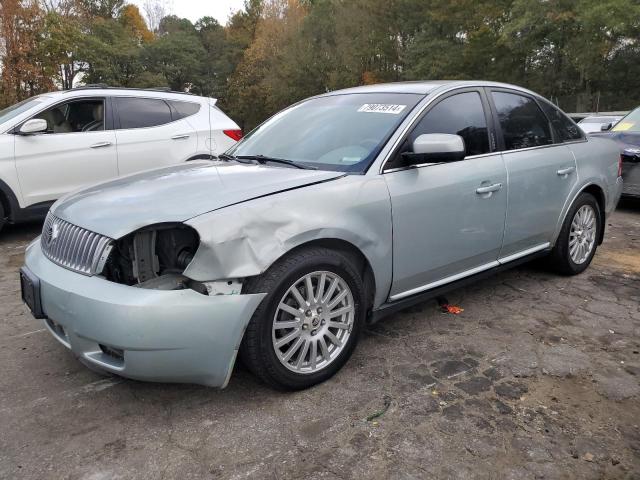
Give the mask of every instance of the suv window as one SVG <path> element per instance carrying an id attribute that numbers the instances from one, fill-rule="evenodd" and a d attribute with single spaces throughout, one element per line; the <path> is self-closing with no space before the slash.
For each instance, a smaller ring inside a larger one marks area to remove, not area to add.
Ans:
<path id="1" fill-rule="evenodd" d="M 545 101 L 540 101 L 539 103 L 542 109 L 551 123 L 561 141 L 569 141 L 578 140 L 584 138 L 581 129 L 570 119 L 556 107 Z M 603 120 L 604 123 L 613 120 Z"/>
<path id="2" fill-rule="evenodd" d="M 438 133 L 457 134 L 464 139 L 467 156 L 488 153 L 490 150 L 487 124 L 485 114 L 479 92 L 466 92 L 453 95 L 442 100 L 432 108 L 428 112 L 419 122 L 410 135 L 408 139 L 411 145 L 419 135 L 430 133 Z"/>
<path id="3" fill-rule="evenodd" d="M 126 97 L 115 97 L 120 123 L 120 129 L 132 129 L 158 126 L 172 122 L 171 111 L 168 105 L 165 101 L 157 99 Z"/>
<path id="4" fill-rule="evenodd" d="M 173 121 L 177 120 L 182 119 L 195 114 L 199 112 L 200 108 L 200 104 L 189 102 L 173 101 L 169 101 L 170 104 L 173 110 L 172 115 Z"/>
<path id="5" fill-rule="evenodd" d="M 505 144 L 505 150 L 512 150 L 547 145 L 553 143 L 548 120 L 532 98 L 513 93 L 499 92 L 492 92 Z"/>
<path id="6" fill-rule="evenodd" d="M 105 130 L 105 117 L 104 100 L 97 99 L 71 101 L 51 108 L 40 113 L 33 118 L 47 120 L 47 133 L 51 134 L 56 133 L 71 133 L 97 131 L 101 131 Z"/>

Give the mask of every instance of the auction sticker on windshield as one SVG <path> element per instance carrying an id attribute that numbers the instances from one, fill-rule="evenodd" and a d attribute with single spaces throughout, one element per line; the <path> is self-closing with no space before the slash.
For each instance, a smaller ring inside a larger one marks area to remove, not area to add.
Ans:
<path id="1" fill-rule="evenodd" d="M 621 122 L 614 126 L 612 130 L 615 131 L 626 131 L 634 127 L 635 123 L 633 122 Z"/>
<path id="2" fill-rule="evenodd" d="M 383 113 L 398 114 L 402 112 L 406 107 L 406 105 L 386 104 L 363 104 L 358 110 L 358 112 L 377 113 Z"/>

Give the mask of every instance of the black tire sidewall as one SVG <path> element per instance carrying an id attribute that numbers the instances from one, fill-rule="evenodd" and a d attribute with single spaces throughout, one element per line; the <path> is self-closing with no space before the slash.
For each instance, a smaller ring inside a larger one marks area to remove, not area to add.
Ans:
<path id="1" fill-rule="evenodd" d="M 327 250 L 323 251 L 319 250 L 303 256 L 292 267 L 287 269 L 269 292 L 252 318 L 251 322 L 257 322 L 256 331 L 259 336 L 258 343 L 258 359 L 263 362 L 271 383 L 275 386 L 286 389 L 303 389 L 324 381 L 331 377 L 343 366 L 353 353 L 363 326 L 366 309 L 364 303 L 364 287 L 358 271 L 348 257 Z M 354 301 L 355 311 L 353 327 L 346 346 L 335 359 L 325 368 L 315 373 L 309 374 L 296 373 L 286 368 L 277 357 L 272 341 L 272 333 L 273 319 L 280 301 L 288 289 L 303 276 L 314 271 L 329 271 L 339 276 L 349 285 Z M 260 287 L 259 283 L 251 288 L 259 291 Z"/>

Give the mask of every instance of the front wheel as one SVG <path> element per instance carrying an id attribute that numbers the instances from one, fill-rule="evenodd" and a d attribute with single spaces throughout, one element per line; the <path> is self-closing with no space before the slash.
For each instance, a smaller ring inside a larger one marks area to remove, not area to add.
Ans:
<path id="1" fill-rule="evenodd" d="M 602 227 L 601 213 L 598 203 L 594 196 L 588 193 L 581 193 L 569 210 L 551 255 L 555 269 L 563 274 L 574 275 L 583 272 L 590 264 L 596 251 Z"/>
<path id="2" fill-rule="evenodd" d="M 246 293 L 266 292 L 267 295 L 254 314 L 246 330 L 240 352 L 242 360 L 253 373 L 267 383 L 277 388 L 293 390 L 306 388 L 326 380 L 338 371 L 350 357 L 355 347 L 364 319 L 364 288 L 356 265 L 350 257 L 342 253 L 323 248 L 312 248 L 297 252 L 279 261 L 262 275 L 248 281 L 245 288 Z"/>

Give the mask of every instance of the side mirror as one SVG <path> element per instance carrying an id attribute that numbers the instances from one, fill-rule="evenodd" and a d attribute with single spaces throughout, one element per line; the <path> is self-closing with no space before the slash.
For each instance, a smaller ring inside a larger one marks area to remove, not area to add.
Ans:
<path id="1" fill-rule="evenodd" d="M 602 125 L 601 126 L 601 131 L 608 131 L 612 128 L 613 124 L 611 123 L 607 123 Z"/>
<path id="2" fill-rule="evenodd" d="M 403 159 L 411 165 L 426 163 L 432 163 L 453 162 L 463 160 L 466 154 L 464 140 L 460 135 L 432 133 L 434 134 L 422 134 L 415 139 L 412 146 L 412 152 L 406 152 L 402 154 Z"/>
<path id="3" fill-rule="evenodd" d="M 39 133 L 46 132 L 48 127 L 46 120 L 42 119 L 30 119 L 21 126 L 18 132 L 23 135 L 29 135 Z"/>

